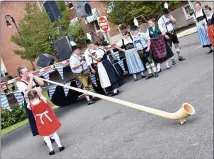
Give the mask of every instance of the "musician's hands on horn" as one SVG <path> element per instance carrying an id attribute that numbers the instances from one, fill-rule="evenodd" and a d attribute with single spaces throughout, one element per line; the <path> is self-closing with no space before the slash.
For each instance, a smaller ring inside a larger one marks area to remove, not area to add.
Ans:
<path id="1" fill-rule="evenodd" d="M 85 64 L 85 61 L 83 61 L 79 64 L 81 65 Z"/>

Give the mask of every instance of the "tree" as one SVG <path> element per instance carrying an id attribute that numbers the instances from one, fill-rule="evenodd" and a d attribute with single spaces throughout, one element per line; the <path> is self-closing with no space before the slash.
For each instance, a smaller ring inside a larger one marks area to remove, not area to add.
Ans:
<path id="1" fill-rule="evenodd" d="M 85 42 L 87 38 L 87 36 L 86 36 L 82 27 L 81 22 L 82 21 L 78 20 L 72 24 L 69 25 L 68 30 L 68 35 L 73 35 L 75 39 L 75 41 L 76 43 L 85 44 Z"/>
<path id="2" fill-rule="evenodd" d="M 55 51 L 53 46 L 51 43 L 51 38 L 53 41 L 61 37 L 58 31 L 58 26 L 56 22 L 51 23 L 44 9 L 42 12 L 41 12 L 37 5 L 34 3 L 27 2 L 25 8 L 25 14 L 23 19 L 19 21 L 18 26 L 20 30 L 20 32 L 25 42 L 25 44 L 22 43 L 18 35 L 19 34 L 12 35 L 11 37 L 11 41 L 17 45 L 21 47 L 21 49 L 14 50 L 14 53 L 20 55 L 21 58 L 25 59 L 29 59 L 35 60 L 40 54 L 45 53 L 54 53 Z M 64 7 L 62 3 L 58 2 L 57 5 L 58 5 L 63 17 L 59 21 L 60 24 L 62 29 L 63 35 L 67 35 L 67 28 L 69 24 L 70 20 L 70 18 L 68 8 Z"/>
<path id="3" fill-rule="evenodd" d="M 132 24 L 134 17 L 136 17 L 141 15 L 145 18 L 144 21 L 150 19 L 148 18 L 153 18 L 158 19 L 160 16 L 162 12 L 163 8 L 165 2 L 153 1 L 109 1 L 108 2 L 104 2 L 105 4 L 111 11 L 108 15 L 108 20 L 113 23 L 118 25 L 119 24 L 123 23 L 126 24 Z M 169 6 L 169 11 L 177 6 L 180 6 L 181 2 L 182 1 L 170 1 L 172 2 L 167 2 Z"/>

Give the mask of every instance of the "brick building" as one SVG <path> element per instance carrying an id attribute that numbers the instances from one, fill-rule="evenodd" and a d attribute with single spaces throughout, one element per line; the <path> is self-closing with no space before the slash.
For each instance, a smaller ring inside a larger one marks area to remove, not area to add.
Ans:
<path id="1" fill-rule="evenodd" d="M 1 60 L 4 61 L 0 64 L 4 64 L 5 68 L 9 75 L 13 76 L 17 76 L 18 75 L 16 69 L 17 67 L 21 65 L 25 65 L 30 69 L 32 69 L 32 66 L 30 62 L 21 58 L 13 52 L 14 50 L 19 48 L 19 47 L 10 41 L 10 37 L 16 33 L 16 29 L 11 20 L 10 21 L 12 25 L 12 28 L 8 28 L 6 25 L 5 19 L 5 15 L 9 15 L 13 16 L 17 24 L 24 16 L 24 11 L 25 3 L 27 2 L 11 1 L 2 1 L 1 4 L 1 12 L 2 10 L 1 18 L 2 22 L 1 23 Z M 93 38 L 95 41 L 99 41 L 99 40 L 98 36 L 103 39 L 103 34 L 100 30 L 96 19 L 97 19 L 98 16 L 106 16 L 107 14 L 107 10 L 102 2 L 91 1 L 90 4 L 92 9 L 93 15 L 89 17 L 85 18 L 87 19 L 82 18 L 82 26 L 84 31 L 87 35 L 89 38 Z M 77 16 L 70 0 L 70 4 L 69 5 L 69 1 L 65 1 L 65 2 L 70 8 L 71 22 L 76 20 Z M 109 36 L 113 36 L 119 33 L 118 27 L 110 23 L 110 29 Z M 35 1 L 35 3 L 37 3 L 39 8 L 42 9 L 42 5 L 43 1 Z M 95 34 L 90 34 L 90 31 L 94 33 Z M 36 61 L 34 65 L 36 66 Z"/>
<path id="2" fill-rule="evenodd" d="M 18 26 L 18 24 L 19 20 L 23 18 L 24 14 L 24 10 L 25 4 L 27 2 L 18 2 L 2 1 L 1 4 L 1 49 L 1 61 L 4 61 L 0 64 L 4 64 L 3 66 L 10 76 L 17 76 L 17 72 L 16 68 L 21 65 L 25 65 L 30 69 L 32 69 L 32 66 L 30 62 L 26 60 L 19 58 L 21 57 L 17 55 L 13 52 L 16 48 L 17 50 L 19 47 L 10 41 L 10 37 L 16 33 L 17 33 L 17 31 L 11 19 L 8 18 L 8 19 L 12 25 L 11 29 L 10 27 L 9 29 L 6 24 L 5 17 L 7 15 L 12 15 L 15 20 Z"/>

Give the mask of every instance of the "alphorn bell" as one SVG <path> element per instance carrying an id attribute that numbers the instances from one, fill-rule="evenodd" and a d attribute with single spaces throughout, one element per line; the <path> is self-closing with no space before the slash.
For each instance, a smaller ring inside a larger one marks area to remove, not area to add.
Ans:
<path id="1" fill-rule="evenodd" d="M 187 103 L 183 103 L 181 108 L 176 112 L 174 113 L 170 113 L 156 109 L 144 106 L 126 101 L 110 97 L 102 95 L 92 92 L 69 86 L 56 82 L 38 77 L 35 76 L 33 77 L 38 78 L 47 82 L 57 85 L 74 90 L 85 94 L 99 98 L 112 102 L 123 105 L 128 107 L 137 109 L 145 112 L 159 116 L 165 118 L 175 120 L 180 120 L 180 123 L 183 124 L 186 122 L 186 118 L 187 118 L 192 115 L 195 114 L 195 110 L 193 106 Z"/>

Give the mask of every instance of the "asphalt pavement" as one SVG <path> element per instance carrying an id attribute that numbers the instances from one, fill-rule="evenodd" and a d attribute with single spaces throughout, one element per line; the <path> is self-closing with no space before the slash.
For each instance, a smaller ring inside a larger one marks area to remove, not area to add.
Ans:
<path id="1" fill-rule="evenodd" d="M 182 54 L 187 60 L 179 62 L 176 54 L 176 65 L 167 70 L 163 64 L 162 71 L 157 78 L 147 80 L 142 79 L 135 82 L 131 76 L 124 78 L 125 83 L 120 89 L 121 93 L 116 98 L 169 112 L 176 112 L 184 102 L 192 104 L 195 108 L 196 114 L 190 117 L 184 125 L 180 125 L 179 121 L 166 119 L 134 109 L 126 107 L 103 100 L 97 101 L 96 104 L 88 106 L 84 99 L 72 105 L 58 109 L 56 113 L 62 123 L 62 126 L 58 133 L 65 148 L 63 152 L 60 153 L 55 143 L 53 145 L 56 153 L 53 157 L 48 155 L 48 149 L 40 136 L 32 137 L 29 127 L 29 124 L 3 137 L 1 141 L 2 154 L 2 158 L 31 158 L 65 158 L 69 159 L 80 158 L 132 158 L 155 159 L 209 159 L 213 158 L 213 54 L 205 54 L 209 50 L 205 48 L 200 48 L 199 38 L 197 34 L 194 34 L 180 38 L 182 50 Z"/>

